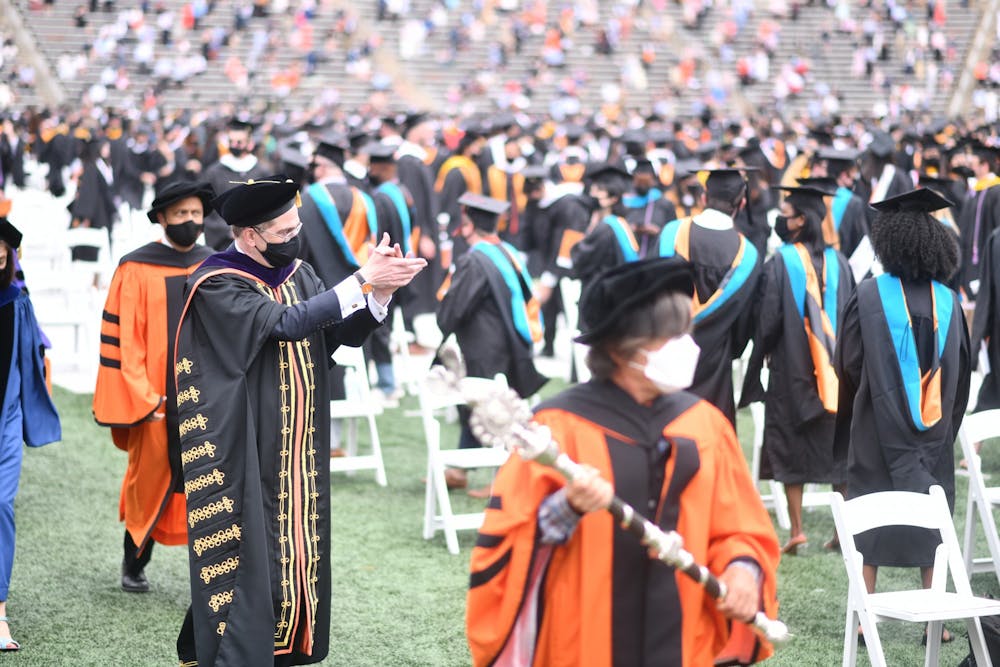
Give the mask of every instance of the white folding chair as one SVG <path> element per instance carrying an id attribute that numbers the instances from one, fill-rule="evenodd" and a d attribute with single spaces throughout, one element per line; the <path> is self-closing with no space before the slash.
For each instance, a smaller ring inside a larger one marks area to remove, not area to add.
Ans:
<path id="1" fill-rule="evenodd" d="M 419 400 L 421 417 L 427 448 L 427 465 L 423 535 L 424 539 L 432 539 L 438 530 L 444 531 L 447 548 L 453 556 L 459 553 L 457 530 L 478 530 L 484 519 L 484 511 L 460 514 L 453 513 L 445 476 L 446 468 L 456 468 L 464 470 L 483 468 L 497 468 L 506 461 L 508 454 L 505 450 L 491 447 L 468 449 L 441 449 L 441 422 L 439 416 L 442 412 L 465 404 L 465 399 L 457 389 L 447 390 L 437 386 L 429 386 L 426 380 L 420 383 Z"/>
<path id="2" fill-rule="evenodd" d="M 871 663 L 875 667 L 883 667 L 887 664 L 877 626 L 881 621 L 892 620 L 928 624 L 925 667 L 938 667 L 942 625 L 945 620 L 965 620 L 976 664 L 981 666 L 991 666 L 979 617 L 1000 613 L 1000 601 L 975 597 L 972 592 L 945 495 L 940 486 L 933 486 L 928 494 L 894 491 L 869 494 L 847 501 L 838 493 L 829 494 L 848 578 L 848 595 L 844 641 L 843 667 L 856 665 L 858 642 L 857 629 L 860 623 Z M 940 531 L 942 542 L 936 550 L 931 587 L 927 588 L 868 594 L 862 574 L 863 558 L 855 543 L 855 536 L 867 530 L 891 525 L 912 526 Z M 956 592 L 947 592 L 946 587 L 949 571 Z"/>
<path id="3" fill-rule="evenodd" d="M 346 456 L 330 459 L 330 472 L 351 472 L 359 470 L 375 470 L 375 481 L 381 486 L 386 486 L 387 482 L 377 426 L 376 416 L 383 413 L 381 403 L 372 399 L 367 361 L 361 348 L 341 346 L 332 355 L 337 364 L 344 367 L 346 398 L 342 400 L 330 400 L 331 436 L 335 420 L 343 420 L 346 427 L 345 442 Z M 366 455 L 358 455 L 358 423 L 362 418 L 368 422 L 371 445 L 371 453 Z"/>
<path id="4" fill-rule="evenodd" d="M 400 308 L 394 308 L 393 317 L 391 324 L 390 345 L 393 353 L 394 373 L 398 385 L 404 387 L 407 394 L 412 396 L 417 394 L 419 390 L 414 365 L 414 361 L 409 349 L 410 343 L 415 342 L 415 336 L 406 330 L 402 312 Z"/>
<path id="5" fill-rule="evenodd" d="M 963 455 L 967 463 L 969 476 L 965 525 L 964 530 L 963 549 L 965 566 L 970 574 L 974 573 L 994 571 L 1000 583 L 1000 539 L 993 513 L 993 507 L 1000 504 L 1000 487 L 987 487 L 981 468 L 981 457 L 975 452 L 974 444 L 990 438 L 1000 437 L 1000 410 L 995 409 L 965 416 L 959 435 Z M 975 526 L 977 522 L 981 524 L 985 534 L 990 556 L 975 558 Z"/>
<path id="6" fill-rule="evenodd" d="M 586 382 L 590 379 L 591 374 L 586 364 L 587 345 L 574 342 L 575 337 L 580 334 L 578 314 L 578 307 L 582 289 L 582 285 L 579 280 L 566 278 L 562 278 L 559 283 L 564 312 L 570 337 L 571 353 L 571 370 L 575 367 L 577 380 L 581 383 Z"/>
<path id="7" fill-rule="evenodd" d="M 791 529 L 790 518 L 788 512 L 787 501 L 782 483 L 772 480 L 768 480 L 769 493 L 760 492 L 760 468 L 764 431 L 765 408 L 763 402 L 754 402 L 749 405 L 754 425 L 754 431 L 751 470 L 754 483 L 766 508 L 773 509 L 779 526 L 785 530 Z"/>

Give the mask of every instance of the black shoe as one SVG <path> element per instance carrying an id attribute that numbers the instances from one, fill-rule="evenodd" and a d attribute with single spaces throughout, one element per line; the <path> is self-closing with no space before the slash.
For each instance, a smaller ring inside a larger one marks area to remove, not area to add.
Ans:
<path id="1" fill-rule="evenodd" d="M 123 568 L 121 576 L 121 587 L 123 591 L 134 593 L 144 593 L 150 591 L 150 584 L 143 571 L 141 571 L 134 575 L 130 574 Z"/>

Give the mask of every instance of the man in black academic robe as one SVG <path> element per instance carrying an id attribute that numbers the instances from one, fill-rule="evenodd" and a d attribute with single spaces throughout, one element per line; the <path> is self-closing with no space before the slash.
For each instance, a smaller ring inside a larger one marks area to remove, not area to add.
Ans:
<path id="1" fill-rule="evenodd" d="M 218 161 L 205 169 L 203 178 L 210 184 L 216 193 L 221 194 L 241 183 L 251 180 L 259 180 L 267 173 L 254 153 L 253 124 L 235 119 L 229 122 L 226 134 L 228 151 L 220 156 Z M 206 244 L 218 250 L 226 248 L 231 241 L 228 227 L 216 211 L 205 219 L 205 236 Z"/>
<path id="2" fill-rule="evenodd" d="M 980 285 L 981 262 L 985 259 L 985 245 L 993 231 L 1000 226 L 1000 179 L 997 175 L 997 157 L 998 150 L 987 146 L 977 145 L 973 150 L 969 165 L 973 170 L 975 182 L 958 218 L 962 251 L 960 268 L 961 272 L 960 285 L 969 300 L 976 301 Z"/>
<path id="3" fill-rule="evenodd" d="M 974 412 L 1000 408 L 1000 228 L 991 234 L 983 251 L 983 260 L 981 264 L 980 290 L 977 298 L 971 338 L 971 351 L 974 361 L 984 341 L 986 344 L 986 353 L 989 365 L 979 392 Z"/>
<path id="4" fill-rule="evenodd" d="M 625 218 L 633 228 L 640 245 L 640 256 L 656 256 L 655 248 L 651 254 L 646 252 L 647 248 L 655 246 L 660 230 L 668 223 L 677 218 L 676 209 L 672 202 L 664 197 L 652 164 L 648 159 L 642 159 L 637 161 L 632 173 L 632 190 L 621 199 L 625 209 Z"/>
<path id="5" fill-rule="evenodd" d="M 358 269 L 366 256 L 365 248 L 367 243 L 375 240 L 378 222 L 374 202 L 359 190 L 349 185 L 340 167 L 344 159 L 345 140 L 328 134 L 318 143 L 310 164 L 313 181 L 303 192 L 299 216 L 302 223 L 300 257 L 312 266 L 323 283 L 329 285 L 335 284 Z M 333 210 L 326 207 L 332 200 Z"/>
<path id="6" fill-rule="evenodd" d="M 465 362 L 467 376 L 492 378 L 498 373 L 504 373 L 510 386 L 523 397 L 532 396 L 548 380 L 535 369 L 533 358 L 533 343 L 542 338 L 536 309 L 533 317 L 530 278 L 515 248 L 501 242 L 496 233 L 497 217 L 508 208 L 506 203 L 486 197 L 468 194 L 462 197 L 463 215 L 459 229 L 471 249 L 458 259 L 455 271 L 437 312 L 437 322 L 445 340 L 454 332 Z M 468 412 L 463 410 L 460 447 L 468 448 L 480 446 L 468 426 Z M 463 471 L 450 471 L 449 484 L 464 487 Z M 518 289 L 512 293 L 509 284 L 516 284 Z"/>
<path id="7" fill-rule="evenodd" d="M 181 664 L 261 666 L 319 663 L 328 653 L 330 618 L 330 578 L 329 471 L 325 454 L 328 440 L 329 398 L 324 374 L 331 354 L 340 344 L 359 346 L 384 317 L 389 297 L 426 264 L 422 259 L 404 258 L 383 240 L 363 267 L 327 291 L 310 266 L 295 259 L 298 243 L 297 184 L 281 175 L 234 188 L 213 201 L 224 219 L 237 229 L 234 246 L 209 258 L 189 279 L 175 358 L 179 401 L 178 417 L 188 514 L 192 604 L 177 642 Z"/>
<path id="8" fill-rule="evenodd" d="M 740 357 L 751 337 L 753 326 L 754 297 L 762 260 L 754 246 L 733 227 L 733 216 L 743 205 L 746 188 L 742 169 L 711 169 L 705 185 L 706 193 L 705 209 L 688 220 L 678 220 L 665 227 L 660 237 L 660 256 L 680 255 L 692 263 L 695 273 L 695 308 L 693 336 L 701 351 L 693 383 L 689 390 L 712 403 L 723 412 L 735 426 L 736 409 L 732 379 L 732 361 Z"/>
<path id="9" fill-rule="evenodd" d="M 406 118 L 404 126 L 404 140 L 396 151 L 398 179 L 407 188 L 412 196 L 415 215 L 415 224 L 421 231 L 416 252 L 430 262 L 437 257 L 438 226 L 437 217 L 439 211 L 438 198 L 434 190 L 434 173 L 425 161 L 428 157 L 428 152 L 422 143 L 424 136 L 428 142 L 433 135 L 433 130 L 424 114 L 412 114 Z M 435 294 L 439 285 L 434 283 L 434 272 L 424 271 L 415 278 L 411 290 L 413 297 L 404 308 L 405 319 L 410 322 L 415 314 L 434 312 L 437 304 Z"/>

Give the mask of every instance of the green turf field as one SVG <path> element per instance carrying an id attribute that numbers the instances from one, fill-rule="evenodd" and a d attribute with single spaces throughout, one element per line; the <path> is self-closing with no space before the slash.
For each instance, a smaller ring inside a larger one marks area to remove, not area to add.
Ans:
<path id="1" fill-rule="evenodd" d="M 18 544 L 8 609 L 14 636 L 23 646 L 21 653 L 0 655 L 2 666 L 176 665 L 174 641 L 189 599 L 185 550 L 158 547 L 147 570 L 153 589 L 148 595 L 125 594 L 118 589 L 123 529 L 118 522 L 118 489 L 126 458 L 90 417 L 90 398 L 57 390 L 56 398 L 63 420 L 64 442 L 26 452 L 17 506 Z M 421 537 L 425 451 L 418 418 L 403 415 L 415 407 L 415 399 L 407 398 L 401 409 L 388 411 L 379 421 L 390 486 L 379 489 L 367 473 L 333 476 L 334 593 L 331 655 L 323 664 L 349 666 L 466 665 L 469 661 L 463 633 L 464 601 L 468 557 L 474 535 L 461 535 L 462 554 L 450 556 L 440 535 L 426 543 Z M 799 556 L 784 559 L 779 570 L 780 615 L 797 637 L 768 664 L 795 666 L 840 665 L 847 580 L 839 554 L 822 552 L 821 544 L 832 534 L 832 520 L 826 508 L 806 513 L 805 524 L 812 543 Z M 908 666 L 924 664 L 920 628 L 910 625 L 881 625 L 889 663 Z M 943 647 L 941 665 L 956 666 L 968 651 L 962 624 L 949 626 L 957 640 Z M 919 580 L 917 572 L 885 570 L 880 585 L 910 585 Z M 995 577 L 976 575 L 972 585 L 978 593 L 1000 594 Z M 964 520 L 965 478 L 959 477 L 956 526 Z M 471 510 L 477 502 L 455 493 L 456 511 Z M 751 430 L 748 415 L 741 416 L 741 430 L 746 440 Z M 1000 473 L 1000 464 L 986 463 L 987 472 Z M 486 483 L 489 477 L 480 472 L 473 485 Z M 448 431 L 444 441 L 455 440 L 458 431 Z M 863 649 L 860 664 L 868 664 Z"/>

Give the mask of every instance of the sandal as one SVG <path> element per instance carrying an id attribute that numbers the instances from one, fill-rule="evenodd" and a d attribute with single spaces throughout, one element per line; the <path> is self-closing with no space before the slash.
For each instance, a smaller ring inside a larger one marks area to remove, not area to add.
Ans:
<path id="1" fill-rule="evenodd" d="M 785 555 L 797 555 L 798 549 L 801 546 L 807 544 L 808 540 L 804 533 L 799 533 L 789 539 L 781 549 L 781 553 Z"/>
<path id="2" fill-rule="evenodd" d="M 20 650 L 20 645 L 10 637 L 4 637 L 0 636 L 0 652 L 12 652 Z M 0 622 L 9 623 L 9 618 L 6 616 L 0 616 Z"/>

